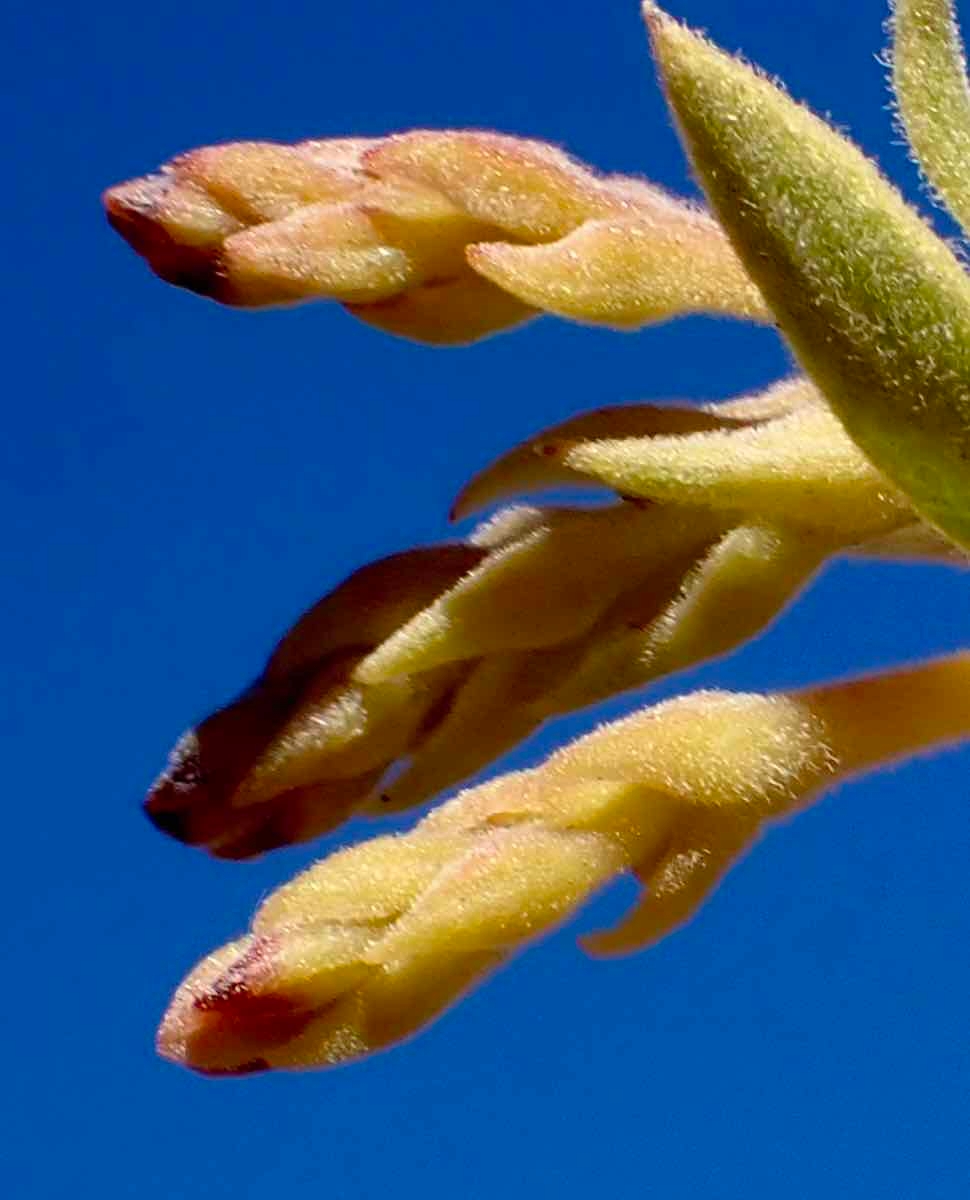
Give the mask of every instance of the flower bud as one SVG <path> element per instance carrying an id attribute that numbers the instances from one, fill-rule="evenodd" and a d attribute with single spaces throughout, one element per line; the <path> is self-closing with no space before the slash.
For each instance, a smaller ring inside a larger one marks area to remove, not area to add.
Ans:
<path id="1" fill-rule="evenodd" d="M 806 381 L 794 378 L 761 394 L 698 410 L 636 405 L 580 416 L 539 434 L 482 472 L 458 498 L 461 513 L 514 489 L 602 481 L 649 500 L 586 508 L 512 507 L 474 529 L 467 541 L 399 554 L 357 572 L 305 615 L 277 648 L 259 680 L 238 700 L 211 716 L 180 742 L 145 806 L 160 829 L 223 858 L 244 858 L 329 831 L 353 814 L 409 809 L 468 779 L 553 719 L 726 653 L 761 631 L 798 595 L 828 558 L 842 551 L 946 557 L 952 548 L 921 531 L 910 508 L 858 451 Z"/>
<path id="2" fill-rule="evenodd" d="M 167 1057 L 204 1073 L 238 1074 L 263 1069 L 333 1065 L 364 1056 L 414 1033 L 528 943 L 560 924 L 616 874 L 633 871 L 645 887 L 641 898 L 617 929 L 586 941 L 593 954 L 630 952 L 662 938 L 693 914 L 733 861 L 759 836 L 766 823 L 799 810 L 824 788 L 852 773 L 970 736 L 970 655 L 964 654 L 904 671 L 798 692 L 766 695 L 702 692 L 679 698 L 606 726 L 552 755 L 543 765 L 472 788 L 434 811 L 406 835 L 385 836 L 339 852 L 312 867 L 261 905 L 249 936 L 218 951 L 199 966 L 177 992 L 159 1030 L 159 1050 Z"/>
<path id="3" fill-rule="evenodd" d="M 336 139 L 285 145 L 251 142 L 204 148 L 179 156 L 155 175 L 111 188 L 104 195 L 109 221 L 162 278 L 233 306 L 259 307 L 327 297 L 341 303 L 362 320 L 389 332 L 432 343 L 457 344 L 520 324 L 543 311 L 592 322 L 629 327 L 701 310 L 763 320 L 768 312 L 719 227 L 708 215 L 637 180 L 598 176 L 554 147 L 523 139 L 476 131 L 419 131 L 380 139 Z"/>

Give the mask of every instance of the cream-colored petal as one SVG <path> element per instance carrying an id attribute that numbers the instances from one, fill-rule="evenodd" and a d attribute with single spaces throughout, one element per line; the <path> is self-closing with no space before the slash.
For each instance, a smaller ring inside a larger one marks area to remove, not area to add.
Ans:
<path id="1" fill-rule="evenodd" d="M 435 130 L 417 131 L 388 138 L 366 155 L 367 167 L 376 174 L 407 179 L 438 191 L 476 219 L 523 240 L 549 240 L 563 235 L 588 217 L 617 209 L 620 205 L 591 171 L 546 143 L 488 132 Z"/>
<path id="2" fill-rule="evenodd" d="M 403 250 L 380 242 L 369 219 L 354 201 L 339 204 L 321 203 L 300 208 L 283 220 L 255 226 L 228 237 L 221 252 L 221 265 L 236 303 L 254 307 L 294 302 L 309 298 L 328 298 L 346 302 L 374 302 L 399 293 L 419 277 L 416 265 Z"/>
<path id="3" fill-rule="evenodd" d="M 692 918 L 739 856 L 748 848 L 757 834 L 758 822 L 734 813 L 726 814 L 700 810 L 684 816 L 672 837 L 668 840 L 658 861 L 651 861 L 637 868 L 645 891 L 627 915 L 614 928 L 579 939 L 583 948 L 594 957 L 616 957 L 649 948 Z"/>
<path id="4" fill-rule="evenodd" d="M 334 167 L 305 153 L 302 147 L 268 142 L 237 142 L 194 150 L 174 160 L 170 169 L 179 180 L 190 182 L 201 188 L 226 211 L 247 226 L 286 217 L 302 206 L 323 202 L 334 203 L 348 199 L 368 185 L 362 174 Z"/>
<path id="5" fill-rule="evenodd" d="M 457 496 L 450 514 L 452 520 L 459 520 L 498 501 L 521 493 L 566 486 L 575 487 L 589 482 L 588 476 L 564 465 L 559 457 L 544 453 L 545 447 L 567 441 L 594 441 L 609 438 L 648 437 L 685 434 L 743 427 L 746 418 L 719 414 L 717 406 L 705 408 L 650 404 L 631 404 L 606 407 L 579 414 L 539 432 L 503 455 L 473 477 Z"/>
<path id="6" fill-rule="evenodd" d="M 379 302 L 347 305 L 347 310 L 362 321 L 386 332 L 431 345 L 464 345 L 532 320 L 540 313 L 464 266 L 446 279 L 431 281 Z"/>
<path id="7" fill-rule="evenodd" d="M 362 681 L 373 682 L 407 672 L 423 671 L 449 661 L 509 650 L 539 648 L 577 637 L 590 628 L 625 586 L 629 586 L 631 572 L 642 578 L 692 537 L 705 519 L 677 511 L 642 510 L 628 504 L 596 510 L 551 510 L 544 526 L 490 555 L 483 563 L 364 659 L 354 674 Z"/>
<path id="8" fill-rule="evenodd" d="M 664 225 L 635 216 L 588 221 L 562 239 L 549 244 L 523 245 L 495 242 L 468 246 L 467 259 L 473 269 L 526 304 L 574 320 L 631 329 L 677 316 L 705 312 L 763 321 L 771 317 L 758 291 L 745 272 L 721 229 L 708 216 L 685 209 Z"/>
<path id="9" fill-rule="evenodd" d="M 790 415 L 744 429 L 719 431 L 685 437 L 608 439 L 551 446 L 562 463 L 624 493 L 660 502 L 705 504 L 721 512 L 788 523 L 858 541 L 912 521 L 912 511 L 906 498 L 872 465 L 845 432 L 839 420 L 824 406 L 805 406 Z"/>
<path id="10" fill-rule="evenodd" d="M 266 668 L 265 675 L 268 679 L 284 678 L 338 651 L 379 643 L 485 559 L 485 550 L 461 542 L 419 548 L 388 556 L 355 571 L 303 615 L 277 646 Z"/>

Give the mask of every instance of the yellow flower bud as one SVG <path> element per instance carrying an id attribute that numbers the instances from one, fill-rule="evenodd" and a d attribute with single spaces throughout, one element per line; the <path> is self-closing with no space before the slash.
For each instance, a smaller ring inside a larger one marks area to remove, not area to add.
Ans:
<path id="1" fill-rule="evenodd" d="M 764 695 L 699 692 L 607 725 L 552 755 L 543 765 L 468 790 L 432 813 L 407 834 L 379 838 L 324 859 L 263 903 L 247 938 L 231 943 L 203 962 L 178 990 L 160 1028 L 159 1049 L 166 1057 L 206 1073 L 246 1073 L 262 1069 L 322 1066 L 353 1060 L 413 1034 L 521 948 L 565 920 L 615 874 L 633 871 L 645 886 L 643 897 L 615 931 L 586 940 L 593 954 L 635 951 L 669 933 L 693 913 L 726 870 L 772 820 L 789 815 L 846 775 L 970 736 L 970 653 L 911 669 L 799 692 Z"/>
<path id="2" fill-rule="evenodd" d="M 764 320 L 768 312 L 719 227 L 708 215 L 637 180 L 597 175 L 551 145 L 477 131 L 421 131 L 380 139 L 334 139 L 287 146 L 252 142 L 205 148 L 182 155 L 154 176 L 113 187 L 104 196 L 109 220 L 162 278 L 231 305 L 255 307 L 322 298 L 338 300 L 363 321 L 390 332 L 432 343 L 458 344 L 519 324 L 545 310 L 581 320 L 629 327 L 701 310 Z"/>
<path id="3" fill-rule="evenodd" d="M 952 546 L 932 534 L 849 440 L 807 380 L 795 378 L 760 393 L 698 410 L 632 404 L 571 419 L 537 435 L 481 473 L 458 498 L 459 512 L 513 490 L 580 481 L 603 482 L 650 499 L 585 509 L 512 507 L 487 520 L 463 542 L 399 554 L 357 572 L 308 612 L 281 642 L 254 687 L 184 737 L 146 803 L 148 815 L 161 829 L 224 858 L 244 858 L 327 832 L 355 813 L 408 809 L 470 778 L 548 721 L 731 651 L 772 622 L 829 557 L 841 552 L 951 559 Z"/>

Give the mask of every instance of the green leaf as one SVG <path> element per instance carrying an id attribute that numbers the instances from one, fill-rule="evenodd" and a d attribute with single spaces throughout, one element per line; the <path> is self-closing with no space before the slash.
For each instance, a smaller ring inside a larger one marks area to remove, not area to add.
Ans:
<path id="1" fill-rule="evenodd" d="M 894 0 L 892 67 L 892 82 L 906 136 L 929 184 L 963 227 L 970 228 L 970 101 L 963 50 L 951 0 Z"/>
<path id="2" fill-rule="evenodd" d="M 659 67 L 694 165 L 710 201 L 753 279 L 760 287 L 799 360 L 867 456 L 909 496 L 916 508 L 957 542 L 970 546 L 970 283 L 956 257 L 853 145 L 758 73 L 648 4 L 645 11 Z"/>

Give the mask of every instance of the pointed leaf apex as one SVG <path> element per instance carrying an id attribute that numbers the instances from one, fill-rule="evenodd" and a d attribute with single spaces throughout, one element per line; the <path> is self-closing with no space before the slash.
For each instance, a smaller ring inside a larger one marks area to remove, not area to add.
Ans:
<path id="1" fill-rule="evenodd" d="M 683 24 L 651 0 L 643 0 L 642 7 L 642 15 L 649 35 L 654 46 L 654 53 L 658 54 L 656 40 L 668 32 L 680 30 L 684 34 L 691 33 Z"/>

